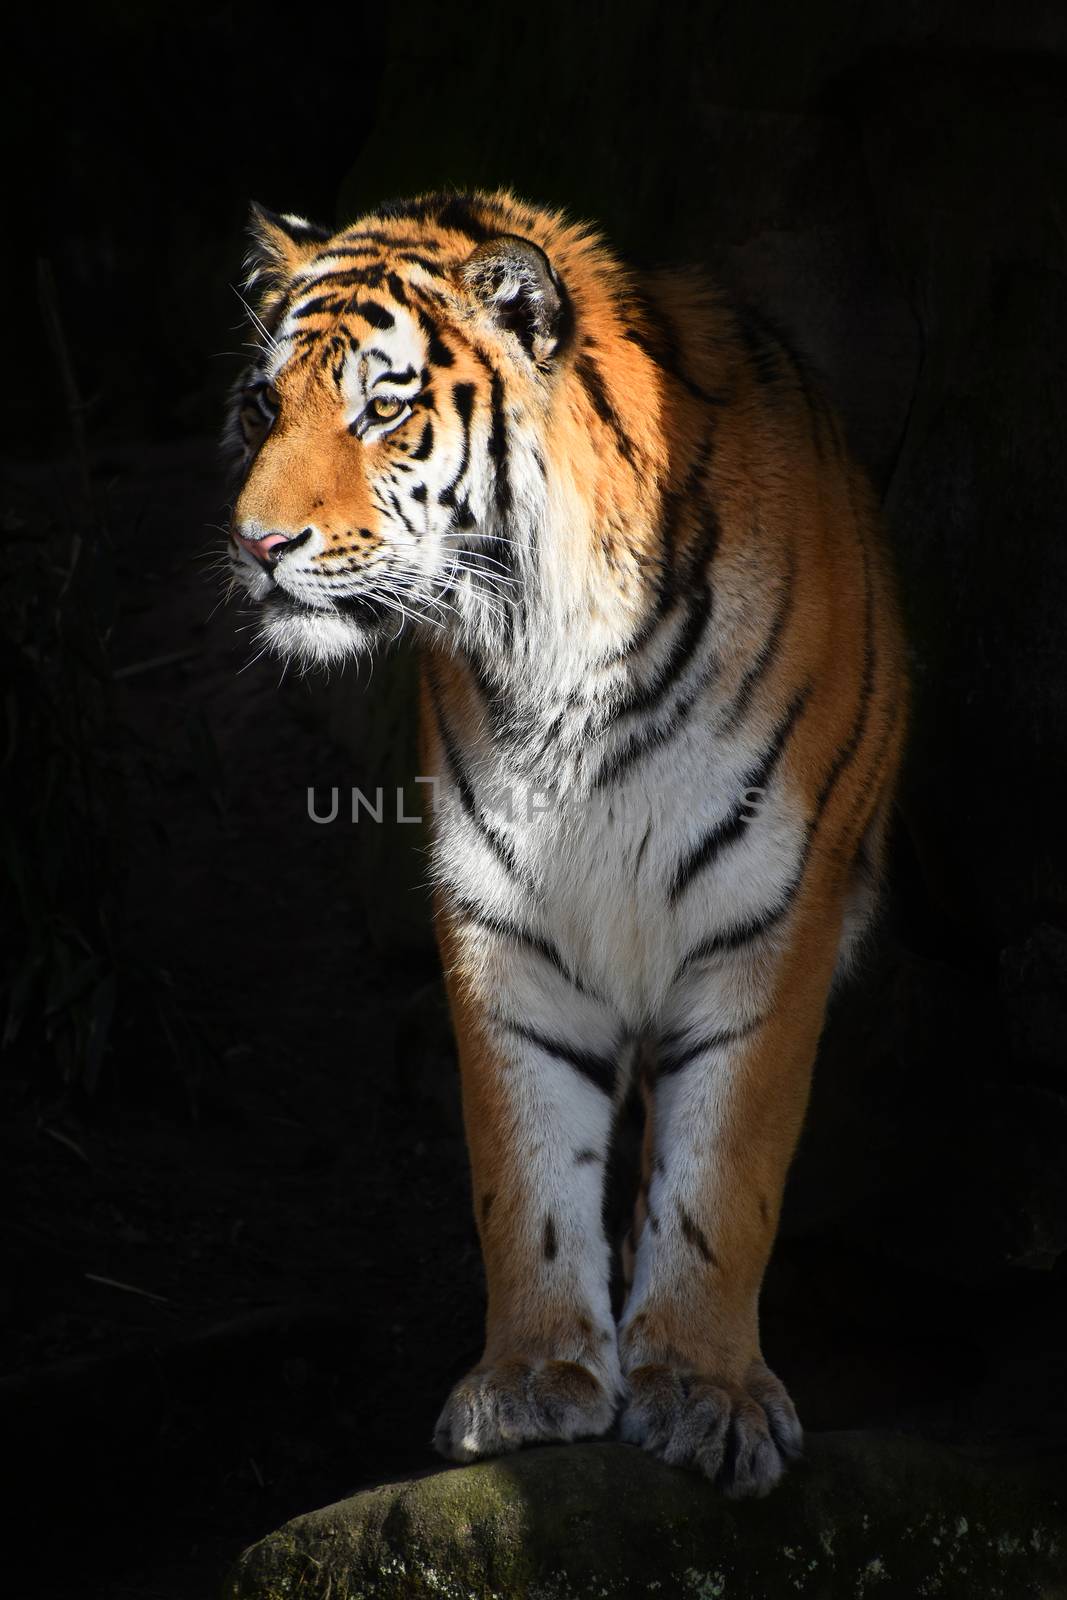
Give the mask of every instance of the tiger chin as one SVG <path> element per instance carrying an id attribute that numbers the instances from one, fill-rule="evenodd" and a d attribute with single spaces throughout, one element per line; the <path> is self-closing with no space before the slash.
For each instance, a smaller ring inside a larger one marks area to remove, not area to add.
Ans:
<path id="1" fill-rule="evenodd" d="M 444 1456 L 463 1462 L 538 1442 L 618 1435 L 741 1496 L 766 1493 L 803 1446 L 797 1412 L 760 1350 L 758 1303 L 833 977 L 870 916 L 906 719 L 904 652 L 872 497 L 831 411 L 785 336 L 694 272 L 629 272 L 594 229 L 496 192 L 394 202 L 337 232 L 254 208 L 248 285 L 259 352 L 235 392 L 227 434 L 240 479 L 229 541 L 234 578 L 257 609 L 263 641 L 283 655 L 333 663 L 412 631 L 421 642 L 421 772 L 436 778 L 432 848 L 436 925 L 458 1047 L 475 1210 L 489 1289 L 484 1356 L 445 1401 L 434 1439 Z M 626 1299 L 613 1310 L 601 1203 L 614 1114 L 635 1081 L 646 1106 L 641 1185 L 625 1256 Z"/>

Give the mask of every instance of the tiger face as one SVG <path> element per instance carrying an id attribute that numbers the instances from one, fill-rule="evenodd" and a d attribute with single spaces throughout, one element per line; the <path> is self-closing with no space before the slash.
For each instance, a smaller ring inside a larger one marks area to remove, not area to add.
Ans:
<path id="1" fill-rule="evenodd" d="M 521 580 L 522 528 L 536 523 L 545 494 L 545 469 L 536 443 L 569 322 L 568 296 L 554 267 L 538 244 L 514 234 L 491 235 L 464 213 L 425 224 L 415 203 L 392 208 L 333 236 L 300 220 L 255 210 L 251 286 L 260 290 L 259 355 L 235 393 L 229 431 L 242 480 L 231 521 L 233 575 L 258 610 L 262 640 L 282 654 L 317 661 L 338 660 L 399 633 L 407 622 L 431 632 L 497 630 Z"/>

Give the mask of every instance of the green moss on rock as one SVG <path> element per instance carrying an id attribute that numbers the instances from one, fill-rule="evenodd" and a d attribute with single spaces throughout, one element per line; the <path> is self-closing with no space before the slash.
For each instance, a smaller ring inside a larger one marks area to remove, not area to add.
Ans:
<path id="1" fill-rule="evenodd" d="M 612 1443 L 531 1450 L 512 1457 L 376 1488 L 298 1518 L 244 1553 L 229 1578 L 224 1600 L 606 1600 L 645 1595 L 667 1600 L 760 1600 L 781 1596 L 883 1600 L 931 1596 L 946 1600 L 1056 1600 L 1067 1595 L 1067 1521 L 1062 1500 L 1048 1495 L 1049 1463 L 1033 1476 L 1020 1469 L 995 1473 L 973 1458 L 917 1440 L 885 1435 L 837 1434 L 813 1439 L 807 1459 L 767 1501 L 740 1504 L 723 1501 L 702 1479 L 665 1467 L 639 1450 Z"/>

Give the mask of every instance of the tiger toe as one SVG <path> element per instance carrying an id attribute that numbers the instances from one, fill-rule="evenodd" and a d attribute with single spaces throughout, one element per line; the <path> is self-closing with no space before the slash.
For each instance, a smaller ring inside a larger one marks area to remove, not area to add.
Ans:
<path id="1" fill-rule="evenodd" d="M 460 1463 L 511 1452 L 531 1443 L 562 1442 L 599 1436 L 611 1427 L 615 1409 L 614 1399 L 591 1370 L 574 1361 L 551 1360 L 538 1362 L 516 1359 L 471 1372 L 454 1387 L 439 1417 L 434 1434 L 435 1448 L 446 1458 Z"/>
<path id="2" fill-rule="evenodd" d="M 741 1385 L 659 1364 L 642 1365 L 629 1374 L 629 1394 L 621 1418 L 621 1437 L 654 1453 L 669 1464 L 701 1472 L 730 1498 L 762 1497 L 782 1478 L 788 1462 L 801 1454 L 803 1434 L 785 1387 L 761 1362 L 756 1362 Z"/>

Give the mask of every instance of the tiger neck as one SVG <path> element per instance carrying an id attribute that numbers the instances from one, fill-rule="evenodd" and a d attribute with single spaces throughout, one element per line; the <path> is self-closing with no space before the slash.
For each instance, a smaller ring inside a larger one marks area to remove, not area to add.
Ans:
<path id="1" fill-rule="evenodd" d="M 516 593 L 491 628 L 480 610 L 458 648 L 470 683 L 484 710 L 486 732 L 508 762 L 573 786 L 601 748 L 615 708 L 634 692 L 649 669 L 646 647 L 657 631 L 658 590 L 649 575 L 655 566 L 639 558 L 640 542 L 613 541 L 588 528 L 577 551 L 571 529 L 554 530 L 546 521 L 530 538 L 516 540 Z"/>

